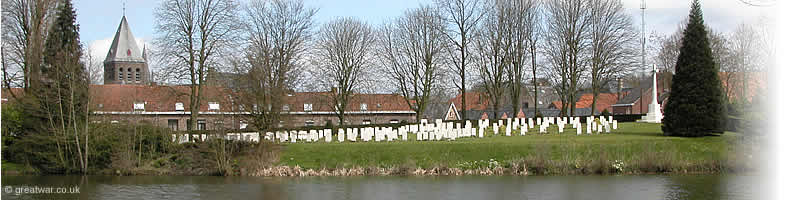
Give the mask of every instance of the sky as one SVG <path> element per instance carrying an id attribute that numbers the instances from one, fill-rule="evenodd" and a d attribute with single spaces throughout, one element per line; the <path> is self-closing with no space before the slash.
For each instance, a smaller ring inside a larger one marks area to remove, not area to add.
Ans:
<path id="1" fill-rule="evenodd" d="M 126 16 L 132 31 L 138 42 L 140 47 L 152 40 L 155 35 L 153 11 L 160 4 L 158 0 L 75 0 L 75 5 L 80 31 L 81 41 L 88 44 L 93 55 L 98 58 L 104 59 L 122 16 L 124 3 Z M 340 17 L 353 17 L 364 20 L 376 25 L 401 15 L 406 10 L 417 7 L 421 4 L 430 4 L 432 0 L 306 0 L 306 5 L 320 9 L 315 19 L 318 24 Z M 731 33 L 739 23 L 754 23 L 759 17 L 764 16 L 770 17 L 775 7 L 759 7 L 749 6 L 738 0 L 705 0 L 701 2 L 705 21 L 711 28 L 724 33 Z M 675 31 L 683 19 L 687 17 L 689 12 L 690 0 L 648 0 L 645 17 L 647 33 L 654 31 L 667 35 Z M 640 0 L 623 0 L 627 13 L 631 15 L 636 26 L 641 28 L 641 17 Z M 250 0 L 240 0 L 243 5 Z"/>

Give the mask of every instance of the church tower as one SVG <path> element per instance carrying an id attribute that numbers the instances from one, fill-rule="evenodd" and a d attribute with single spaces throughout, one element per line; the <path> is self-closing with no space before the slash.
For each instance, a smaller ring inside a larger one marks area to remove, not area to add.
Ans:
<path id="1" fill-rule="evenodd" d="M 149 84 L 150 76 L 145 49 L 140 49 L 137 44 L 131 32 L 125 16 L 123 16 L 113 40 L 104 63 L 104 84 L 135 84 L 144 85 Z"/>

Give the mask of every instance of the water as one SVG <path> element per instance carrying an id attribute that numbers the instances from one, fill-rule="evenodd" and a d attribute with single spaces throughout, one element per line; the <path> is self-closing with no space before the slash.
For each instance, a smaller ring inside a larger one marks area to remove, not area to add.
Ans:
<path id="1" fill-rule="evenodd" d="M 732 176 L 710 175 L 672 176 L 650 175 L 644 176 L 497 176 L 488 177 L 474 176 L 450 177 L 306 177 L 298 178 L 276 177 L 218 177 L 196 176 L 137 176 L 127 177 L 105 176 L 2 176 L 2 199 L 399 199 L 581 199 L 591 200 L 600 199 L 762 199 L 760 177 L 740 175 Z M 79 187 L 79 194 L 18 194 L 25 189 L 51 187 L 60 187 L 67 191 L 75 186 Z"/>

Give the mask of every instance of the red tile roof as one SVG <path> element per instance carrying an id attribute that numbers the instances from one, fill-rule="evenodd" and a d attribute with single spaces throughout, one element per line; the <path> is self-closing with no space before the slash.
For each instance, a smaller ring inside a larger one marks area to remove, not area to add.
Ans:
<path id="1" fill-rule="evenodd" d="M 176 103 L 183 103 L 184 111 L 189 111 L 190 101 L 189 95 L 191 91 L 190 86 L 165 86 L 107 84 L 109 85 L 90 85 L 90 109 L 103 112 L 129 112 L 134 111 L 134 103 L 144 103 L 145 112 L 176 112 Z M 408 105 L 402 96 L 394 94 L 355 94 L 348 106 L 348 111 L 361 111 L 361 104 L 367 104 L 367 111 L 413 111 Z M 328 92 L 299 92 L 286 96 L 286 101 L 290 108 L 290 112 L 304 112 L 304 104 L 312 104 L 312 112 L 329 112 L 335 110 L 326 102 L 329 102 L 327 98 Z M 235 99 L 235 93 L 225 88 L 209 86 L 205 88 L 203 97 L 200 101 L 200 112 L 212 112 L 209 108 L 209 102 L 215 102 L 219 104 L 219 112 L 240 111 L 237 106 L 233 106 Z M 11 100 L 11 95 L 3 88 L 2 98 Z M 13 92 L 18 95 L 23 93 L 21 88 L 11 88 Z M 279 110 L 284 106 L 278 106 Z"/>
<path id="2" fill-rule="evenodd" d="M 144 111 L 151 112 L 172 112 L 176 111 L 176 103 L 183 103 L 185 112 L 190 110 L 190 98 L 191 88 L 188 86 L 161 86 L 139 85 L 126 85 L 110 84 L 108 85 L 90 85 L 90 93 L 92 98 L 90 104 L 92 109 L 96 111 L 115 112 L 124 112 L 133 111 L 133 103 L 144 103 L 145 107 Z M 225 89 L 214 87 L 205 87 L 204 94 L 200 101 L 199 111 L 204 112 L 209 112 L 209 102 L 217 102 L 220 107 L 220 111 L 230 112 L 232 109 L 232 92 Z"/>
<path id="3" fill-rule="evenodd" d="M 133 85 L 91 85 L 91 91 L 93 99 L 91 104 L 96 111 L 133 111 L 133 102 L 145 102 L 145 111 L 174 112 L 178 102 L 183 103 L 185 111 L 189 111 L 189 100 L 190 86 L 155 86 Z M 361 103 L 367 104 L 367 111 L 412 111 L 401 95 L 389 94 L 356 94 L 350 102 L 347 111 L 361 111 Z M 312 111 L 331 111 L 335 110 L 328 104 L 327 92 L 299 92 L 286 96 L 286 101 L 290 108 L 290 112 L 299 112 L 304 111 L 304 104 L 312 104 Z M 204 96 L 200 102 L 200 112 L 209 112 L 209 101 L 218 103 L 222 112 L 239 111 L 237 106 L 233 106 L 235 92 L 219 87 L 206 87 Z M 274 108 L 283 109 L 282 105 Z"/>
<path id="4" fill-rule="evenodd" d="M 482 92 L 466 92 L 466 110 L 486 110 L 489 106 L 489 99 L 487 94 Z M 450 99 L 449 102 L 455 104 L 456 109 L 461 110 L 461 93 L 454 98 Z"/>
<path id="5" fill-rule="evenodd" d="M 604 110 L 604 109 L 608 109 L 612 105 L 617 102 L 617 95 L 613 93 L 601 93 L 597 95 L 596 107 L 595 111 L 600 112 Z M 590 92 L 582 95 L 580 99 L 576 103 L 576 108 L 591 108 L 593 96 Z M 562 101 L 555 101 L 551 104 L 558 109 L 562 108 Z"/>
<path id="6" fill-rule="evenodd" d="M 355 94 L 351 99 L 347 107 L 347 111 L 361 111 L 361 104 L 367 104 L 367 111 L 413 111 L 408 105 L 402 96 L 395 94 Z M 295 93 L 290 97 L 288 97 L 288 102 L 290 105 L 290 111 L 304 111 L 304 104 L 312 104 L 312 111 L 320 111 L 327 112 L 334 111 L 333 106 L 329 100 L 330 92 L 302 92 L 300 93 Z"/>

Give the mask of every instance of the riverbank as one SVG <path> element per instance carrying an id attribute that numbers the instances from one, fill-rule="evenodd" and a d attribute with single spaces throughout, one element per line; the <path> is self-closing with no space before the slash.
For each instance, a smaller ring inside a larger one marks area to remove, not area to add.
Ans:
<path id="1" fill-rule="evenodd" d="M 621 123 L 619 128 L 608 134 L 592 135 L 575 135 L 575 129 L 568 129 L 562 134 L 529 134 L 525 136 L 515 135 L 511 137 L 491 134 L 486 138 L 469 138 L 452 141 L 413 141 L 414 135 L 409 136 L 410 141 L 355 143 L 305 143 L 283 144 L 279 160 L 274 165 L 246 174 L 256 176 L 330 176 L 395 175 L 557 175 L 580 174 L 640 174 L 663 173 L 709 174 L 746 172 L 754 169 L 751 154 L 735 148 L 743 137 L 739 133 L 729 132 L 721 135 L 698 138 L 663 137 L 659 124 L 631 123 Z"/>
<path id="2" fill-rule="evenodd" d="M 411 134 L 408 141 L 378 142 L 261 143 L 239 142 L 228 142 L 222 151 L 220 144 L 215 142 L 172 144 L 164 145 L 164 153 L 144 154 L 146 158 L 136 164 L 132 160 L 112 159 L 108 167 L 92 169 L 89 174 L 134 176 L 141 175 L 244 176 L 442 176 L 465 175 L 579 175 L 612 174 L 700 174 L 747 173 L 755 170 L 757 148 L 761 146 L 742 133 L 728 132 L 719 136 L 695 138 L 666 137 L 661 135 L 660 124 L 630 123 L 620 123 L 618 130 L 597 135 L 576 135 L 575 129 L 567 129 L 561 134 L 553 134 L 558 130 L 550 130 L 550 134 L 535 133 L 522 136 L 515 132 L 511 137 L 489 133 L 486 138 L 463 138 L 453 141 L 415 141 L 416 136 Z M 20 164 L 3 162 L 3 175 L 38 174 L 35 170 Z"/>

